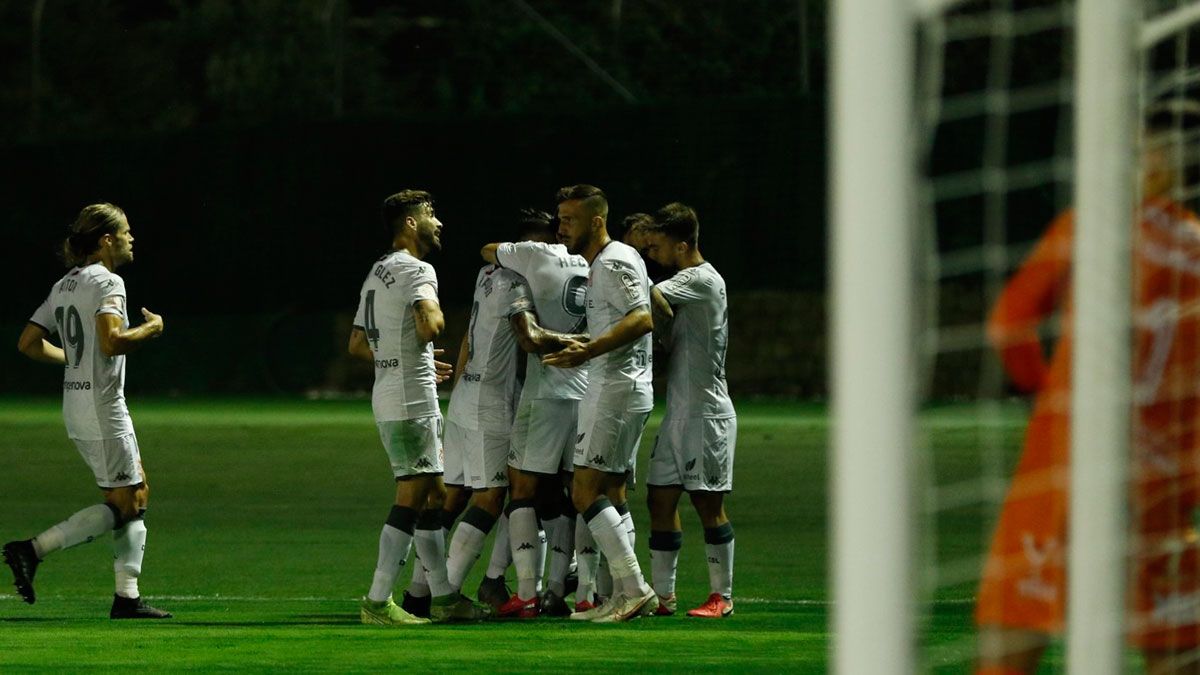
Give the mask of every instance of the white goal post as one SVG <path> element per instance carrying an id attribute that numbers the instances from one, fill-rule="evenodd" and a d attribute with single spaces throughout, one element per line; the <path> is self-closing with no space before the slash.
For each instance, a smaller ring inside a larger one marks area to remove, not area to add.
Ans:
<path id="1" fill-rule="evenodd" d="M 831 659 L 835 671 L 847 675 L 912 672 L 916 667 L 915 519 L 910 472 L 915 463 L 918 363 L 915 335 L 917 260 L 916 198 L 918 174 L 914 80 L 915 33 L 921 16 L 953 8 L 954 0 L 836 0 L 832 9 L 830 137 L 831 384 L 833 424 L 830 461 L 831 559 L 833 607 Z M 1157 24 L 1141 27 L 1138 6 L 1122 0 L 1079 0 L 1076 13 L 1075 168 L 1078 223 L 1074 256 L 1090 264 L 1074 266 L 1075 336 L 1090 336 L 1075 343 L 1072 453 L 1091 460 L 1072 463 L 1071 577 L 1067 640 L 1068 669 L 1073 673 L 1119 673 L 1124 642 L 1125 467 L 1129 456 L 1130 412 L 1130 250 L 1139 46 L 1166 29 Z"/>

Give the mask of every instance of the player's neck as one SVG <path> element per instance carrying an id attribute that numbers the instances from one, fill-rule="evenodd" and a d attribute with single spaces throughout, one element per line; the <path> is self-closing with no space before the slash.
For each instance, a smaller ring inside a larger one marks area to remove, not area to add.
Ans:
<path id="1" fill-rule="evenodd" d="M 706 262 L 698 250 L 693 249 L 679 261 L 681 270 L 701 265 Z"/>
<path id="2" fill-rule="evenodd" d="M 398 237 L 393 240 L 392 244 L 394 252 L 403 250 L 419 260 L 423 259 L 427 251 L 420 247 L 418 243 L 410 240 L 406 237 Z"/>
<path id="3" fill-rule="evenodd" d="M 600 235 L 592 239 L 588 246 L 581 254 L 590 265 L 603 249 L 612 241 L 606 231 L 602 230 Z"/>
<path id="4" fill-rule="evenodd" d="M 114 272 L 117 266 L 110 256 L 107 256 L 100 252 L 97 252 L 87 258 L 81 266 L 82 268 L 99 262 L 110 272 Z"/>

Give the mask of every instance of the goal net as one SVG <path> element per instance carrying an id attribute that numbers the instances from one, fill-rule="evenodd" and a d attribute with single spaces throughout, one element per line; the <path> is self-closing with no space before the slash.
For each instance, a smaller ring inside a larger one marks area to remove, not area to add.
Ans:
<path id="1" fill-rule="evenodd" d="M 1193 661 L 1200 613 L 1194 538 L 1196 397 L 1200 339 L 1188 310 L 1200 266 L 1192 257 L 1200 227 L 1191 214 L 1200 199 L 1196 149 L 1200 142 L 1200 10 L 1184 2 L 1101 3 L 1054 0 L 925 0 L 880 18 L 840 1 L 834 11 L 833 199 L 834 397 L 833 479 L 836 665 L 840 672 L 895 672 L 897 662 L 925 672 L 964 672 L 989 658 L 1039 664 L 1043 671 L 1110 672 L 1143 668 L 1138 646 L 1176 667 Z M 855 53 L 855 45 L 872 44 L 873 57 Z"/>

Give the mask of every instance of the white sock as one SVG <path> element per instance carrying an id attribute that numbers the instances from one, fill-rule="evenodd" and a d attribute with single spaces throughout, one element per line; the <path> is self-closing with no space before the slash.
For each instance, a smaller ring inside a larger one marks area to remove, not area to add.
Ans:
<path id="1" fill-rule="evenodd" d="M 548 540 L 545 530 L 539 527 L 538 532 L 537 562 L 536 569 L 536 592 L 539 598 L 543 590 L 543 582 L 544 574 L 548 552 Z"/>
<path id="2" fill-rule="evenodd" d="M 565 579 L 568 573 L 573 551 L 575 518 L 560 516 L 544 523 L 548 541 L 550 561 L 547 583 L 548 589 L 562 598 L 565 594 Z"/>
<path id="3" fill-rule="evenodd" d="M 611 598 L 614 594 L 614 582 L 608 562 L 607 557 L 602 554 L 599 559 L 596 577 L 596 595 L 606 598 Z"/>
<path id="4" fill-rule="evenodd" d="M 575 592 L 576 602 L 593 602 L 597 578 L 597 571 L 599 564 L 599 555 L 598 548 L 589 528 L 583 520 L 583 516 L 579 514 L 576 518 L 575 535 L 575 551 L 577 567 L 578 586 Z"/>
<path id="5" fill-rule="evenodd" d="M 512 562 L 509 538 L 508 534 L 509 526 L 508 515 L 502 515 L 495 526 L 495 535 L 486 575 L 491 578 L 499 578 L 504 576 L 507 569 Z"/>
<path id="6" fill-rule="evenodd" d="M 614 591 L 630 595 L 644 592 L 648 589 L 632 547 L 629 543 L 628 532 L 615 508 L 608 504 L 595 511 L 595 505 L 588 511 L 594 511 L 588 521 L 588 526 L 606 557 L 614 580 Z"/>
<path id="7" fill-rule="evenodd" d="M 380 537 L 379 552 L 377 563 L 371 588 L 368 594 L 368 599 L 375 602 L 382 602 L 391 597 L 396 578 L 406 561 L 413 536 L 391 525 L 385 524 L 382 529 Z"/>
<path id="8" fill-rule="evenodd" d="M 430 588 L 427 582 L 424 566 L 421 562 L 418 547 L 414 546 L 413 558 L 412 573 L 409 585 L 407 589 L 408 594 L 415 597 L 428 597 L 430 594 Z M 414 530 L 414 540 L 420 536 L 420 530 Z"/>
<path id="9" fill-rule="evenodd" d="M 455 531 L 450 543 L 447 561 L 447 571 L 449 584 L 454 592 L 460 591 L 465 578 L 480 555 L 487 533 L 495 523 L 495 518 L 483 510 L 476 507 L 470 507 Z"/>
<path id="10" fill-rule="evenodd" d="M 536 597 L 538 583 L 540 575 L 539 558 L 540 539 L 536 513 L 533 507 L 533 500 L 523 500 L 516 502 L 511 502 L 508 510 L 509 524 L 510 548 L 517 577 L 518 587 L 517 596 L 526 600 Z M 517 508 L 510 508 L 515 504 Z"/>
<path id="11" fill-rule="evenodd" d="M 452 592 L 448 579 L 446 560 L 445 530 L 437 522 L 432 529 L 423 529 L 419 525 L 415 532 L 415 546 L 418 552 L 430 593 L 433 597 L 440 597 L 448 595 Z"/>
<path id="12" fill-rule="evenodd" d="M 730 598 L 732 594 L 732 586 L 734 555 L 734 541 L 732 527 L 728 522 L 720 527 L 706 530 L 705 534 L 706 542 L 706 554 L 708 565 L 711 592 L 720 594 L 726 598 Z"/>
<path id="13" fill-rule="evenodd" d="M 636 550 L 636 535 L 634 523 L 630 512 L 626 509 L 621 515 L 622 523 L 625 528 L 631 549 Z"/>
<path id="14" fill-rule="evenodd" d="M 675 592 L 677 566 L 682 540 L 682 531 L 651 531 L 650 538 L 650 550 L 652 569 L 652 585 L 657 594 L 664 597 L 669 596 Z"/>
<path id="15" fill-rule="evenodd" d="M 71 515 L 68 519 L 53 526 L 33 539 L 34 550 L 39 559 L 43 559 L 50 554 L 60 550 L 64 550 L 80 544 L 90 542 L 98 536 L 113 529 L 115 520 L 112 510 L 104 504 L 97 504 L 83 509 Z"/>
<path id="16" fill-rule="evenodd" d="M 113 531 L 113 540 L 115 591 L 117 595 L 126 598 L 139 598 L 138 580 L 144 556 L 147 529 L 143 520 L 138 519 L 128 523 L 125 527 Z"/>

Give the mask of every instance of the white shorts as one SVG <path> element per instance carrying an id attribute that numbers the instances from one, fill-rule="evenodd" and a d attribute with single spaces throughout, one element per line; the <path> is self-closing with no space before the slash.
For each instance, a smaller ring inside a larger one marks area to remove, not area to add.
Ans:
<path id="1" fill-rule="evenodd" d="M 443 454 L 441 440 L 443 422 L 440 413 L 415 419 L 377 422 L 381 440 L 390 460 L 394 477 L 399 478 L 420 475 L 439 474 L 443 473 Z"/>
<path id="2" fill-rule="evenodd" d="M 574 464 L 610 473 L 627 473 L 632 479 L 638 448 L 650 411 L 637 412 L 625 410 L 601 410 L 593 406 L 584 406 L 580 408 L 577 442 L 574 451 Z"/>
<path id="3" fill-rule="evenodd" d="M 682 485 L 687 492 L 698 491 L 727 492 L 732 490 L 733 467 L 737 433 L 737 417 L 715 418 L 663 419 L 651 456 L 647 481 L 648 485 L 667 486 Z"/>
<path id="4" fill-rule="evenodd" d="M 507 461 L 510 439 L 508 434 L 468 429 L 448 419 L 445 434 L 445 475 L 444 480 L 447 485 L 460 485 L 479 490 L 508 486 Z"/>
<path id="5" fill-rule="evenodd" d="M 72 439 L 82 457 L 94 474 L 96 484 L 102 488 L 112 488 L 132 486 L 144 482 L 144 474 L 142 468 L 139 448 L 135 434 L 131 433 L 116 438 L 99 440 L 86 440 Z"/>
<path id="6" fill-rule="evenodd" d="M 522 396 L 513 425 L 512 440 L 508 457 L 509 466 L 524 471 L 545 474 L 557 474 L 562 471 L 571 471 L 579 407 L 579 401 L 566 399 L 539 399 L 527 400 Z"/>

